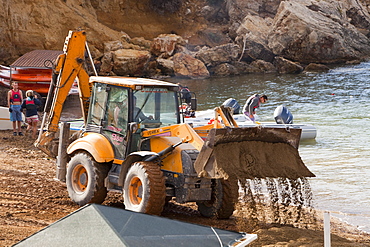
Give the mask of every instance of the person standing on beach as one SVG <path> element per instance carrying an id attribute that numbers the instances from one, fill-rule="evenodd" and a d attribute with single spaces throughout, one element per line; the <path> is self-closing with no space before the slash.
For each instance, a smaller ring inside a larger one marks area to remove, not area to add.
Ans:
<path id="1" fill-rule="evenodd" d="M 13 135 L 16 136 L 16 135 L 23 136 L 23 133 L 21 132 L 22 116 L 21 109 L 21 105 L 23 101 L 23 96 L 21 91 L 19 90 L 17 82 L 13 82 L 11 86 L 11 90 L 9 90 L 7 96 L 8 100 L 8 104 L 10 115 L 10 121 L 12 121 L 13 125 Z"/>
<path id="2" fill-rule="evenodd" d="M 243 108 L 243 112 L 251 121 L 255 122 L 255 111 L 260 105 L 260 103 L 266 103 L 267 101 L 267 97 L 266 95 L 262 95 L 254 94 L 254 95 L 248 98 Z"/>
<path id="3" fill-rule="evenodd" d="M 22 104 L 21 106 L 21 110 L 26 109 L 26 121 L 28 125 L 27 130 L 32 130 L 32 138 L 36 138 L 37 130 L 37 124 L 39 120 L 37 110 L 41 105 L 41 104 L 40 100 L 35 97 L 34 93 L 31 89 L 26 92 L 26 99 L 24 99 Z"/>

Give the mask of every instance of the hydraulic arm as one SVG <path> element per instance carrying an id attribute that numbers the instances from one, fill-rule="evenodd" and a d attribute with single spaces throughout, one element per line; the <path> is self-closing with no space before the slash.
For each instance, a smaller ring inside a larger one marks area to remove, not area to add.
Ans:
<path id="1" fill-rule="evenodd" d="M 89 81 L 89 76 L 83 67 L 85 58 L 86 35 L 85 31 L 70 31 L 66 39 L 64 47 L 64 54 L 59 56 L 55 68 L 53 79 L 56 78 L 56 81 L 52 81 L 49 91 L 45 107 L 41 128 L 44 132 L 41 131 L 34 145 L 52 157 L 56 157 L 56 154 L 49 145 L 54 138 L 55 134 L 58 130 L 58 126 L 64 103 L 75 80 L 77 79 L 79 91 L 79 96 L 84 119 L 86 123 L 89 102 L 89 98 L 91 94 L 91 85 Z"/>

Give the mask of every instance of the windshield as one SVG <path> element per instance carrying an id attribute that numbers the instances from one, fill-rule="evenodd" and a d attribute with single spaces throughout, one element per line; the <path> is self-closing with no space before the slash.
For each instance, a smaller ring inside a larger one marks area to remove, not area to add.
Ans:
<path id="1" fill-rule="evenodd" d="M 164 88 L 145 88 L 139 91 L 135 91 L 133 99 L 134 109 L 132 118 L 134 122 L 142 123 L 148 128 L 152 127 L 154 128 L 171 125 L 179 123 L 177 96 L 176 92 L 170 91 Z"/>

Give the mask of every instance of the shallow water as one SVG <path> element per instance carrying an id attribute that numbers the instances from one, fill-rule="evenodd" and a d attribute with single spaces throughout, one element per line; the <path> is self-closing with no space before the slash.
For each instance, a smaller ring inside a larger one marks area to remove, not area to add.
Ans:
<path id="1" fill-rule="evenodd" d="M 329 211 L 335 216 L 365 231 L 370 232 L 370 136 L 370 87 L 368 81 L 370 77 L 370 62 L 335 68 L 326 73 L 318 73 L 294 75 L 250 75 L 227 78 L 214 78 L 203 80 L 170 80 L 186 85 L 197 94 L 198 102 L 198 110 L 211 109 L 222 104 L 227 98 L 235 98 L 242 106 L 247 98 L 254 93 L 265 93 L 269 99 L 267 103 L 262 105 L 257 112 L 261 121 L 273 121 L 273 113 L 276 107 L 283 104 L 290 110 L 294 117 L 294 123 L 305 123 L 314 125 L 317 129 L 317 137 L 315 141 L 301 142 L 299 149 L 300 154 L 306 165 L 317 177 L 309 179 L 313 195 L 313 206 L 318 209 Z"/>

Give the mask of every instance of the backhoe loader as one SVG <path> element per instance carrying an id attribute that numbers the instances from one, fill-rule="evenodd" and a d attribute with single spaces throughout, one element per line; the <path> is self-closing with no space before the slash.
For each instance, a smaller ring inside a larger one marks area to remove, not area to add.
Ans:
<path id="1" fill-rule="evenodd" d="M 64 54 L 60 55 L 54 69 L 54 80 L 50 87 L 40 133 L 34 145 L 52 157 L 57 158 L 57 179 L 65 181 L 70 198 L 80 206 L 90 203 L 103 203 L 108 191 L 122 192 L 125 209 L 150 214 L 160 214 L 166 202 L 172 199 L 179 203 L 196 202 L 201 215 L 208 217 L 227 218 L 231 216 L 238 198 L 238 179 L 258 177 L 289 177 L 293 178 L 314 176 L 303 163 L 298 154 L 298 148 L 300 133 L 299 129 L 288 130 L 283 128 L 239 128 L 234 125 L 224 126 L 218 123 L 196 129 L 183 122 L 181 108 L 181 95 L 177 84 L 151 79 L 109 76 L 89 76 L 85 69 L 84 63 L 88 61 L 89 55 L 85 31 L 69 31 L 64 47 Z M 77 77 L 79 93 L 84 122 L 82 130 L 71 135 L 59 132 L 61 112 L 69 90 Z M 226 117 L 224 122 L 232 122 L 226 111 L 220 111 L 220 115 Z"/>

